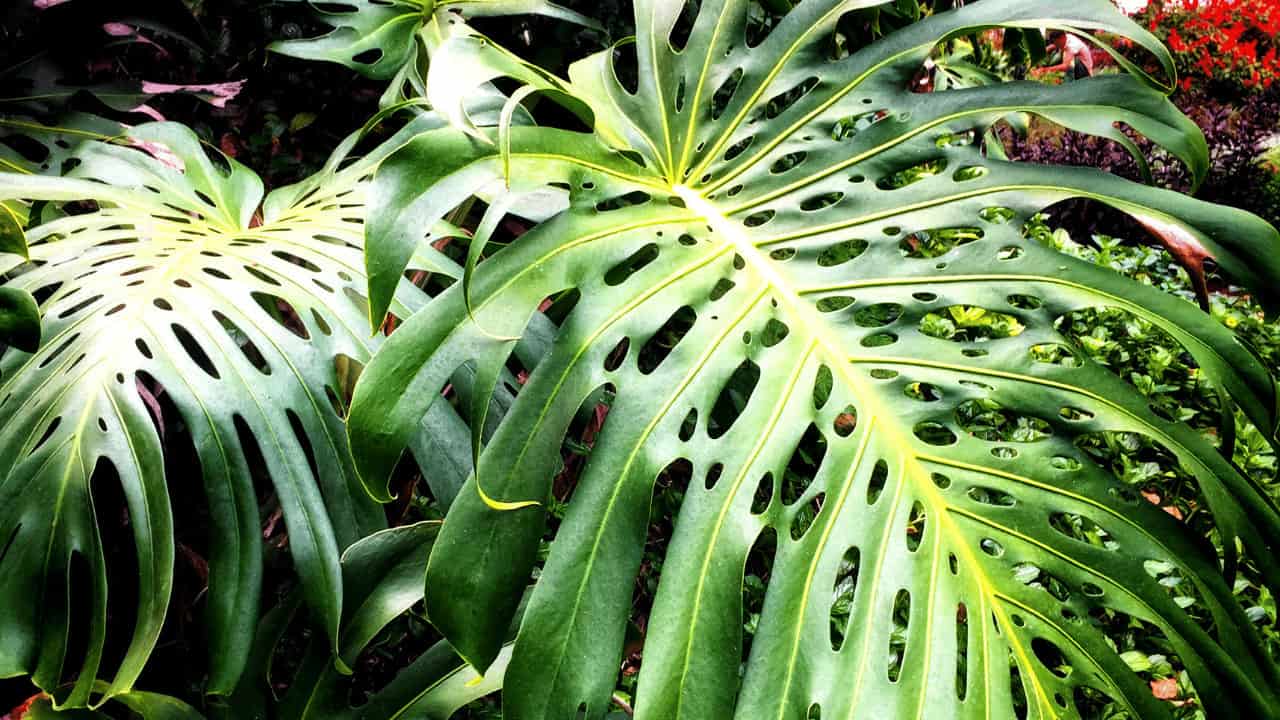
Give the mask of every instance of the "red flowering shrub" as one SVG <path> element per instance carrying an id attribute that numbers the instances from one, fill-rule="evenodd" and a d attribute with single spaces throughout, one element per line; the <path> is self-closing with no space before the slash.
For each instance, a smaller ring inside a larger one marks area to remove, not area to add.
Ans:
<path id="1" fill-rule="evenodd" d="M 1152 3 L 1138 15 L 1152 32 L 1163 39 L 1175 55 L 1185 90 L 1198 80 L 1210 83 L 1222 82 L 1253 89 L 1270 87 L 1280 79 L 1280 0 L 1167 0 Z"/>

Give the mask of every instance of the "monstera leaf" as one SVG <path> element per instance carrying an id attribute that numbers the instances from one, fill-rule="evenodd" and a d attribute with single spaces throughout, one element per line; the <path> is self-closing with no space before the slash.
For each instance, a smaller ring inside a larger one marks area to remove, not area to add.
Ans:
<path id="1" fill-rule="evenodd" d="M 325 3 L 323 8 L 308 0 L 297 0 L 313 6 L 318 20 L 331 28 L 330 32 L 315 38 L 279 41 L 271 45 L 272 50 L 285 55 L 306 59 L 336 62 L 373 79 L 392 81 L 389 92 L 393 98 L 407 85 L 415 96 L 425 96 L 424 78 L 428 55 L 450 25 L 462 23 L 466 18 L 526 14 L 543 15 L 598 28 L 598 24 L 576 12 L 544 0 L 344 0 L 338 3 Z"/>
<path id="2" fill-rule="evenodd" d="M 284 514 L 292 556 L 307 600 L 331 642 L 336 642 L 342 610 L 341 549 L 384 525 L 381 509 L 356 482 L 339 407 L 343 391 L 336 364 L 366 361 L 379 341 L 367 331 L 361 256 L 364 181 L 375 163 L 408 134 L 353 164 L 339 166 L 348 142 L 324 172 L 298 186 L 280 189 L 262 201 L 262 181 L 235 161 L 208 156 L 193 133 L 173 124 L 137 127 L 132 138 L 168 149 L 169 165 L 131 148 L 94 142 L 81 147 L 74 170 L 66 178 L 0 173 L 0 201 L 42 201 L 44 221 L 27 229 L 30 260 L 6 255 L 4 297 L 29 292 L 40 300 L 44 341 L 39 349 L 17 343 L 0 357 L 0 637 L 0 678 L 29 672 L 43 690 L 74 682 L 64 705 L 90 702 L 95 679 L 111 675 L 104 698 L 129 690 L 154 645 L 165 617 L 174 570 L 173 504 L 203 496 L 208 505 L 210 692 L 229 692 L 249 652 L 260 596 L 262 537 L 253 477 L 269 478 Z M 101 524 L 120 524 L 121 509 L 94 503 L 108 485 L 118 485 L 127 506 L 127 525 L 137 554 L 136 608 L 109 603 Z M 199 476 L 165 477 L 165 438 L 184 425 L 199 463 Z M 405 283 L 394 312 L 407 316 L 428 298 Z M 424 269 L 452 272 L 451 262 L 426 246 L 417 256 Z M 114 668 L 102 658 L 108 642 L 121 650 Z"/>
<path id="3" fill-rule="evenodd" d="M 491 379 L 504 367 L 512 339 L 547 298 L 576 303 L 480 456 L 478 469 L 450 509 L 426 571 L 427 614 L 466 659 L 482 669 L 494 659 L 536 560 L 564 435 L 575 412 L 601 387 L 612 391 L 612 407 L 568 502 L 523 620 L 503 686 L 506 718 L 601 717 L 616 680 L 657 478 L 693 477 L 674 522 L 643 644 L 637 718 L 1077 717 L 1106 698 L 1142 718 L 1169 714 L 1108 641 L 1105 622 L 1140 624 L 1165 641 L 1211 714 L 1275 716 L 1277 671 L 1230 592 L 1213 550 L 1090 459 L 1079 444 L 1110 430 L 1139 434 L 1167 448 L 1197 480 L 1230 554 L 1240 546 L 1275 585 L 1280 519 L 1270 501 L 1195 431 L 1157 415 L 1134 388 L 1072 349 L 1054 322 L 1065 313 L 1095 306 L 1120 307 L 1168 331 L 1257 425 L 1274 434 L 1276 389 L 1265 367 L 1225 329 L 1190 304 L 1024 238 L 1023 222 L 1055 201 L 1085 196 L 1138 217 L 1197 272 L 1208 261 L 1265 296 L 1279 286 L 1280 237 L 1259 218 L 1087 169 L 1004 162 L 982 140 L 1001 117 L 1023 111 L 1102 136 L 1118 137 L 1123 123 L 1204 171 L 1204 140 L 1141 71 L 1058 86 L 1020 82 L 913 95 L 910 84 L 937 43 L 992 27 L 1101 29 L 1131 37 L 1168 71 L 1167 51 L 1103 0 L 1056 3 L 986 0 L 932 16 L 845 55 L 831 37 L 841 15 L 875 3 L 804 0 L 767 28 L 747 0 L 637 0 L 633 71 L 613 67 L 631 44 L 575 64 L 566 86 L 594 110 L 594 134 L 545 127 L 439 130 L 415 139 L 385 161 L 375 179 L 366 250 L 374 321 L 380 320 L 411 251 L 434 219 L 499 178 L 516 194 L 546 184 L 570 189 L 570 207 L 486 256 L 456 285 L 395 332 L 356 385 L 349 430 L 362 478 L 376 494 L 451 372 L 462 364 Z M 743 576 L 747 563 L 768 585 L 745 648 Z M 493 226 L 504 205 L 494 197 L 482 226 Z"/>

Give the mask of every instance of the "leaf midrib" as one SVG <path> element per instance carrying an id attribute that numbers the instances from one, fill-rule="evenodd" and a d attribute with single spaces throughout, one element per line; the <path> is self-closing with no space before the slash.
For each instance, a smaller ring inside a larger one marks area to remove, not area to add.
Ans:
<path id="1" fill-rule="evenodd" d="M 803 300 L 756 245 L 750 241 L 740 227 L 698 192 L 684 185 L 676 185 L 671 190 L 685 202 L 687 208 L 705 219 L 710 227 L 742 257 L 746 265 L 775 291 L 779 304 L 801 327 L 802 332 L 814 339 L 819 351 L 828 356 L 831 368 L 843 381 L 874 417 L 894 417 L 865 378 L 859 373 L 852 372 L 838 344 L 832 341 L 815 309 Z M 949 513 L 950 506 L 940 495 L 921 464 L 913 443 L 891 422 L 882 424 L 889 444 L 900 447 L 904 470 L 900 482 L 912 482 L 917 493 L 934 511 L 940 529 L 953 537 L 951 545 L 970 569 L 981 596 L 989 600 L 998 597 L 993 584 Z M 1038 697 L 1040 710 L 1054 706 L 1034 669 L 1035 665 L 1027 647 L 1016 640 L 1017 635 L 1011 632 L 1002 635 L 1008 647 L 1013 651 Z M 999 603 L 991 602 L 991 607 L 1003 628 L 1015 627 Z"/>

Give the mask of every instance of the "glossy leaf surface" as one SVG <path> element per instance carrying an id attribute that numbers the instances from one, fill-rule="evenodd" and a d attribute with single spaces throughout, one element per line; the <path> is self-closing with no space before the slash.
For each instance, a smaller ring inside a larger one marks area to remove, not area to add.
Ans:
<path id="1" fill-rule="evenodd" d="M 1071 348 L 1054 320 L 1082 307 L 1118 306 L 1161 327 L 1185 346 L 1205 374 L 1271 436 L 1276 428 L 1276 387 L 1266 368 L 1226 330 L 1190 304 L 1039 244 L 1021 233 L 1029 217 L 1060 200 L 1086 196 L 1134 215 L 1197 266 L 1207 258 L 1266 298 L 1280 285 L 1280 236 L 1257 217 L 1083 168 L 1044 167 L 1001 160 L 981 142 L 999 119 L 1021 111 L 1110 138 L 1123 123 L 1159 143 L 1199 173 L 1206 167 L 1204 139 L 1141 71 L 1066 84 L 1008 83 L 916 95 L 909 85 L 939 41 L 991 27 L 1103 29 L 1132 38 L 1168 70 L 1168 53 L 1104 0 L 1052 4 L 988 0 L 919 21 L 846 56 L 832 55 L 830 38 L 841 15 L 876 3 L 803 0 L 769 29 L 755 24 L 749 2 L 638 0 L 634 46 L 637 87 L 623 86 L 612 50 L 574 65 L 567 85 L 595 114 L 593 135 L 551 128 L 449 129 L 423 134 L 385 161 L 375 180 L 367 247 L 373 320 L 378 321 L 424 227 L 499 179 L 515 195 L 547 185 L 569 188 L 571 204 L 487 260 L 389 339 L 360 378 L 349 426 L 363 480 L 377 493 L 450 373 L 468 362 L 491 383 L 536 308 L 570 290 L 581 296 L 484 450 L 477 471 L 452 506 L 427 568 L 427 613 L 464 657 L 481 668 L 494 660 L 533 568 L 566 430 L 576 411 L 602 386 L 614 400 L 541 571 L 507 671 L 503 711 L 516 720 L 603 716 L 618 671 L 657 478 L 691 470 L 646 627 L 636 717 L 654 720 L 720 718 L 1079 717 L 1101 696 L 1146 719 L 1169 712 L 1110 646 L 1098 618 L 1126 618 L 1167 639 L 1210 712 L 1274 715 L 1277 670 L 1237 605 L 1212 550 L 1091 460 L 1079 445 L 1107 430 L 1143 434 L 1167 448 L 1198 481 L 1229 549 L 1239 543 L 1275 584 L 1280 518 L 1270 501 L 1196 432 L 1158 416 L 1134 388 Z M 769 582 L 749 646 L 744 645 L 743 575 L 748 563 Z M 1168 590 L 1170 576 L 1194 588 L 1198 623 Z"/>
<path id="2" fill-rule="evenodd" d="M 132 148 L 93 142 L 81 147 L 75 171 L 65 178 L 0 173 L 0 200 L 46 201 L 46 220 L 27 229 L 31 262 L 5 255 L 5 296 L 34 293 L 44 317 L 44 341 L 38 350 L 9 348 L 0 360 L 0 615 L 0 677 L 28 673 L 45 690 L 72 682 L 68 706 L 98 700 L 94 679 L 111 678 L 103 696 L 127 692 L 143 667 L 164 622 L 174 571 L 173 503 L 207 502 L 210 521 L 208 627 L 212 693 L 229 692 L 247 656 L 260 597 L 263 540 L 253 477 L 269 479 L 282 509 L 294 562 L 307 598 L 331 641 L 336 642 L 343 603 L 339 553 L 349 544 L 383 526 L 382 511 L 356 481 L 343 426 L 338 363 L 365 362 L 380 339 L 368 332 L 361 254 L 364 182 L 376 161 L 398 141 L 354 164 L 338 167 L 345 147 L 322 174 L 264 199 L 259 177 L 230 159 L 209 157 L 190 130 L 158 123 L 136 129 L 133 139 L 167 147 L 179 168 Z M 114 484 L 123 496 L 137 571 L 136 607 L 110 606 L 101 524 L 122 516 L 118 507 L 95 505 Z M 185 427 L 199 471 L 186 477 L 166 477 L 167 439 Z M 406 315 L 426 302 L 426 296 L 405 283 L 395 312 Z M 452 263 L 425 246 L 415 264 L 451 272 Z M 117 664 L 102 661 L 109 634 L 124 650 Z"/>

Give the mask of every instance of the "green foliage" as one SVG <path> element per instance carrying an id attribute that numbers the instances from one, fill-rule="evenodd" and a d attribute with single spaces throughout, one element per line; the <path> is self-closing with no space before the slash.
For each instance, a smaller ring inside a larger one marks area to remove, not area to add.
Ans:
<path id="1" fill-rule="evenodd" d="M 311 635 L 299 637 L 290 631 L 300 616 L 300 597 L 295 592 L 264 616 L 259 625 L 249 666 L 233 694 L 213 705 L 210 718 L 230 720 L 291 720 L 324 719 L 347 720 L 404 717 L 447 720 L 462 706 L 494 691 L 500 684 L 503 659 L 485 679 L 463 663 L 445 642 L 437 641 L 405 663 L 403 653 L 389 662 L 402 665 L 392 681 L 372 691 L 359 688 L 355 683 L 371 681 L 366 673 L 344 674 L 335 667 L 323 624 L 300 623 Z M 439 523 L 424 522 L 375 532 L 352 544 L 342 556 L 342 573 L 344 580 L 344 630 L 340 654 L 361 671 L 356 661 L 385 643 L 398 626 L 415 619 L 414 607 L 422 598 L 421 576 Z M 94 711 L 55 711 L 47 698 L 37 701 L 27 716 L 32 719 L 110 720 L 137 717 L 147 720 L 204 720 L 205 716 L 177 698 L 137 691 L 116 695 L 112 702 Z"/>
<path id="2" fill-rule="evenodd" d="M 1183 419 L 1214 444 L 1221 445 L 1222 416 L 1217 396 L 1182 345 L 1150 324 L 1118 309 L 1102 309 L 1063 318 L 1079 352 L 1132 380 L 1166 415 Z M 1122 481 L 1214 544 L 1220 557 L 1227 554 L 1215 525 L 1205 512 L 1206 500 L 1176 460 L 1144 438 L 1121 434 L 1106 434 L 1095 439 L 1086 450 Z M 1051 247 L 1104 266 L 1141 282 L 1194 301 L 1196 295 L 1186 272 L 1164 250 L 1097 235 L 1088 245 L 1075 241 L 1062 230 L 1052 231 L 1042 217 L 1029 224 L 1028 234 Z M 1168 648 L 1144 626 L 1134 625 L 1111 635 L 1127 661 L 1136 664 L 1153 682 L 1176 680 L 1177 718 L 1205 718 L 1204 709 L 1194 701 L 1194 688 L 1185 670 L 1169 662 Z M 1238 288 L 1224 286 L 1210 296 L 1212 316 L 1233 331 L 1272 368 L 1280 352 L 1280 334 L 1275 323 L 1267 321 L 1256 301 Z M 1267 436 L 1237 411 L 1234 444 L 1231 452 L 1234 463 L 1273 498 L 1280 496 L 1274 445 Z M 1273 655 L 1280 647 L 1280 635 L 1275 628 L 1275 601 L 1256 567 L 1245 561 L 1233 583 L 1233 592 Z M 1185 582 L 1172 575 L 1162 581 L 1173 588 Z M 1100 717 L 1119 711 L 1114 705 L 1100 711 Z M 1190 608 L 1194 600 L 1185 594 L 1179 602 Z"/>
<path id="3" fill-rule="evenodd" d="M 332 61 L 389 84 L 379 113 L 312 178 L 263 196 L 260 177 L 171 124 L 129 128 L 93 116 L 65 116 L 56 128 L 9 116 L 0 131 L 30 142 L 0 144 L 0 164 L 30 176 L 0 174 L 0 429 L 0 605 L 0 676 L 29 674 L 46 691 L 28 717 L 167 720 L 469 718 L 640 718 L 999 717 L 1273 717 L 1278 703 L 1276 441 L 1280 332 L 1261 315 L 1276 299 L 1278 234 L 1254 217 L 1089 171 L 1007 162 L 991 127 L 1033 116 L 1137 150 L 1120 126 L 1138 131 L 1199 180 L 1209 163 L 1203 135 L 1164 98 L 1172 60 L 1154 38 L 1098 0 L 1059 6 L 992 0 L 944 13 L 940 2 L 636 0 L 635 35 L 557 75 L 558 59 L 532 64 L 469 26 L 469 19 L 532 12 L 601 29 L 592 19 L 539 0 L 345 0 L 307 6 L 330 33 L 272 47 L 283 55 Z M 207 521 L 209 676 L 185 700 L 135 689 L 167 613 L 187 462 L 202 477 Z M 1040 28 L 1100 29 L 1131 40 L 1158 65 L 1057 88 L 1008 80 L 1043 49 Z M 1083 244 L 1050 227 L 1045 207 L 1081 196 L 1110 205 L 1153 231 L 1164 249 L 1098 236 Z M 259 504 L 280 504 L 294 570 L 264 571 Z M 266 117 L 247 149 L 293 167 L 274 147 L 317 116 Z M 480 21 L 545 60 L 568 52 L 527 32 Z M 361 158 L 360 137 L 406 109 L 410 124 Z M 1004 52 L 979 38 L 1004 26 Z M 360 379 L 345 438 L 348 390 Z"/>
<path id="4" fill-rule="evenodd" d="M 1133 38 L 1170 68 L 1166 52 L 1104 2 L 1078 2 L 1045 18 L 1030 4 L 990 0 L 910 24 L 872 45 L 830 52 L 845 5 L 810 1 L 760 23 L 753 3 L 723 1 L 686 14 L 683 2 L 637 2 L 636 87 L 619 68 L 629 44 L 574 64 L 566 81 L 511 59 L 464 32 L 440 44 L 433 66 L 456 69 L 426 94 L 459 128 L 422 134 L 388 159 L 377 172 L 367 251 L 374 322 L 424 228 L 479 191 L 491 192 L 461 281 L 403 326 L 371 362 L 357 387 L 349 428 L 363 478 L 376 495 L 447 377 L 465 362 L 487 388 L 507 365 L 511 344 L 547 299 L 579 298 L 490 438 L 472 432 L 478 469 L 450 509 L 427 569 L 426 612 L 463 657 L 483 668 L 497 655 L 549 523 L 554 532 L 517 638 L 504 685 L 504 710 L 521 719 L 604 715 L 626 640 L 634 579 L 655 584 L 635 691 L 639 718 L 841 716 L 872 705 L 887 716 L 1092 716 L 1109 705 L 1148 718 L 1168 712 L 1114 637 L 1138 627 L 1171 660 L 1140 671 L 1184 672 L 1205 709 L 1272 713 L 1275 667 L 1207 544 L 1130 488 L 1147 470 L 1111 464 L 1110 455 L 1164 454 L 1184 471 L 1215 521 L 1229 576 L 1243 551 L 1269 586 L 1278 579 L 1270 548 L 1280 523 L 1270 499 L 1186 422 L 1197 416 L 1158 402 L 1177 358 L 1153 353 L 1124 380 L 1074 346 L 1115 307 L 1182 344 L 1219 397 L 1230 397 L 1268 437 L 1275 432 L 1274 384 L 1263 365 L 1222 326 L 1187 302 L 1027 238 L 1022 228 L 1050 203 L 1086 195 L 1146 222 L 1190 264 L 1206 258 L 1271 301 L 1277 233 L 1254 217 L 1083 169 L 1043 168 L 999 160 L 975 142 L 1009 112 L 1028 112 L 1110 138 L 1122 120 L 1200 172 L 1208 165 L 1202 137 L 1141 75 L 1091 79 L 1059 88 L 1017 83 L 916 95 L 906 87 L 937 43 L 995 25 L 1097 27 Z M 590 112 L 593 132 L 473 124 L 445 102 L 500 73 Z M 608 414 L 570 493 L 557 490 L 563 440 L 603 388 Z M 488 248 L 489 234 L 515 203 L 549 187 L 568 191 L 568 201 L 509 246 Z M 645 539 L 679 501 L 660 569 Z"/>
<path id="5" fill-rule="evenodd" d="M 330 32 L 315 38 L 280 41 L 270 47 L 276 52 L 300 58 L 336 62 L 374 79 L 391 81 L 382 103 L 388 105 L 405 99 L 425 96 L 428 59 L 437 45 L 449 34 L 449 28 L 470 18 L 528 14 L 543 15 L 598 28 L 598 24 L 578 13 L 544 0 L 347 0 L 340 4 L 326 8 L 315 7 L 316 19 L 330 27 Z M 311 0 L 290 0 L 309 4 Z"/>
<path id="6" fill-rule="evenodd" d="M 247 658 L 261 591 L 263 550 L 254 479 L 269 480 L 281 504 L 296 571 L 325 636 L 336 643 L 343 603 L 338 557 L 344 547 L 383 526 L 382 513 L 356 482 L 344 431 L 339 364 L 367 361 L 378 342 L 361 328 L 367 314 L 361 270 L 362 194 L 378 151 L 353 164 L 339 166 L 351 143 L 339 151 L 329 168 L 301 185 L 281 189 L 264 198 L 258 177 L 231 159 L 209 157 L 189 130 L 169 123 L 136 127 L 131 138 L 165 148 L 171 165 L 133 148 L 89 142 L 75 154 L 76 168 L 65 177 L 0 174 L 0 200 L 33 202 L 29 256 L 4 255 L 5 297 L 38 297 L 45 342 L 36 350 L 29 331 L 0 357 L 0 457 L 0 606 L 0 676 L 30 673 L 38 686 L 50 692 L 70 682 L 58 698 L 72 707 L 129 691 L 156 643 L 166 614 L 174 565 L 173 501 L 188 502 L 202 491 L 208 504 L 210 693 L 229 692 Z M 114 509 L 96 506 L 114 483 L 122 490 L 137 570 L 134 577 L 109 576 L 137 587 L 111 593 L 102 534 L 115 531 Z M 163 455 L 185 451 L 173 438 L 184 438 L 199 465 L 186 477 L 168 478 Z M 427 296 L 405 284 L 395 311 L 406 315 L 424 304 Z M 425 247 L 415 265 L 448 271 L 452 263 Z M 103 657 L 107 644 L 124 648 L 114 668 Z M 71 645 L 70 633 L 84 636 L 85 650 Z M 133 608 L 108 599 L 137 597 Z M 42 602 L 30 601 L 40 588 L 49 589 Z M 132 625 L 108 621 L 120 616 L 136 618 Z M 96 678 L 114 678 L 95 690 Z"/>

